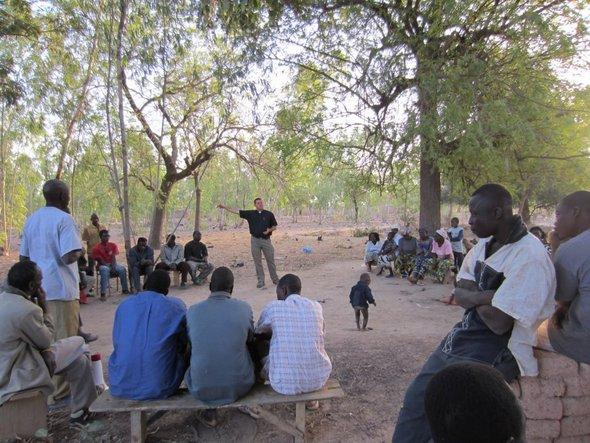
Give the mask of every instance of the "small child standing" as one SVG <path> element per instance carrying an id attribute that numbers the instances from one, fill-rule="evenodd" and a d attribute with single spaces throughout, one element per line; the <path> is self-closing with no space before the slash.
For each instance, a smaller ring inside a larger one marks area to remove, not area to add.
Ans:
<path id="1" fill-rule="evenodd" d="M 367 330 L 369 302 L 375 306 L 377 305 L 372 295 L 370 287 L 371 279 L 369 273 L 363 273 L 360 277 L 359 282 L 351 288 L 351 291 L 349 296 L 351 305 L 353 306 L 355 313 L 355 317 L 357 329 L 361 331 L 360 320 L 360 315 L 363 314 L 363 323 L 362 330 Z"/>

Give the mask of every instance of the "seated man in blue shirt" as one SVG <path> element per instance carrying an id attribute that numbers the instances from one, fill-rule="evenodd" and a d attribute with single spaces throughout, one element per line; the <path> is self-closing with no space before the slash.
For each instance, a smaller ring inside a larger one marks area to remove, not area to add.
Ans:
<path id="1" fill-rule="evenodd" d="M 187 360 L 186 306 L 179 298 L 167 297 L 170 285 L 170 278 L 167 272 L 162 270 L 156 270 L 149 275 L 144 286 L 145 290 L 133 297 L 125 299 L 119 306 L 116 311 L 113 329 L 113 342 L 114 350 L 109 361 L 109 379 L 112 394 L 117 397 L 136 400 L 161 399 L 168 397 L 176 392 L 182 381 L 187 365 Z"/>

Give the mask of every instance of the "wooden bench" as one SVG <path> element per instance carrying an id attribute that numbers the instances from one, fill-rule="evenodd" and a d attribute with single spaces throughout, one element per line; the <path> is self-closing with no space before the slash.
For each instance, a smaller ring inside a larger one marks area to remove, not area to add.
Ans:
<path id="1" fill-rule="evenodd" d="M 35 432 L 42 428 L 47 429 L 47 400 L 41 391 L 33 389 L 34 390 L 24 391 L 14 395 L 5 403 L 0 408 L 0 441 L 12 441 L 21 438 L 29 438 L 34 436 Z"/>
<path id="2" fill-rule="evenodd" d="M 344 397 L 345 394 L 337 380 L 331 378 L 321 390 L 299 395 L 288 396 L 277 393 L 268 385 L 257 385 L 244 397 L 233 403 L 216 408 L 235 408 L 245 406 L 266 421 L 293 436 L 296 442 L 305 442 L 305 425 L 306 402 L 311 401 Z M 99 396 L 91 406 L 89 411 L 96 412 L 129 412 L 131 416 L 131 441 L 135 443 L 144 442 L 146 437 L 147 412 L 151 412 L 193 409 L 194 410 L 211 409 L 207 405 L 197 400 L 185 391 L 163 400 L 143 401 L 124 400 L 111 396 L 109 389 Z M 283 419 L 262 408 L 263 405 L 281 404 L 294 402 L 296 406 L 295 423 Z"/>

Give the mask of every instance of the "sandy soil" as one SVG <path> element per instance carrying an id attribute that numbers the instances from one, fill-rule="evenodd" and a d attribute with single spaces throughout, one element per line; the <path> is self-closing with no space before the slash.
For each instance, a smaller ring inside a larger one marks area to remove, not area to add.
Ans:
<path id="1" fill-rule="evenodd" d="M 347 394 L 346 398 L 323 403 L 319 411 L 308 413 L 308 434 L 310 441 L 328 441 L 369 442 L 390 441 L 394 425 L 407 385 L 420 368 L 427 356 L 461 315 L 461 309 L 440 304 L 437 299 L 449 293 L 450 287 L 428 282 L 425 287 L 413 286 L 402 280 L 373 276 L 372 288 L 378 307 L 371 307 L 369 325 L 373 330 L 365 332 L 356 331 L 353 312 L 348 302 L 349 290 L 363 270 L 362 257 L 364 238 L 353 238 L 351 228 L 340 227 L 319 229 L 315 226 L 291 225 L 273 235 L 279 273 L 296 272 L 303 280 L 303 295 L 323 303 L 326 326 L 326 347 L 334 365 L 333 377 L 338 378 Z M 222 424 L 212 431 L 199 423 L 192 412 L 168 413 L 149 427 L 149 442 L 232 441 L 291 442 L 290 437 L 262 420 L 257 420 L 232 410 L 221 413 Z M 273 285 L 263 290 L 255 289 L 256 279 L 249 251 L 249 238 L 246 228 L 235 230 L 205 233 L 204 240 L 209 247 L 211 260 L 217 265 L 232 265 L 242 261 L 245 266 L 234 268 L 237 283 L 233 296 L 250 302 L 256 319 L 266 303 L 275 297 Z M 128 416 L 124 414 L 102 415 L 101 419 L 108 427 L 98 435 L 69 429 L 67 422 L 67 409 L 61 408 L 50 412 L 49 440 L 58 441 L 81 441 L 120 442 L 129 440 Z M 115 295 L 103 303 L 94 299 L 81 310 L 86 330 L 100 335 L 99 340 L 92 344 L 92 350 L 102 354 L 104 368 L 112 350 L 111 337 L 112 320 L 116 309 L 123 297 Z M 172 289 L 171 294 L 180 297 L 188 306 L 204 299 L 209 295 L 206 287 L 192 287 L 187 290 Z M 275 406 L 271 411 L 282 416 L 294 416 L 293 406 Z M 184 233 L 179 236 L 180 243 L 188 242 L 190 234 Z M 302 246 L 311 246 L 312 254 L 303 254 Z M 10 262 L 4 256 L 0 264 L 5 270 Z M 317 241 L 318 235 L 322 235 L 322 242 Z"/>

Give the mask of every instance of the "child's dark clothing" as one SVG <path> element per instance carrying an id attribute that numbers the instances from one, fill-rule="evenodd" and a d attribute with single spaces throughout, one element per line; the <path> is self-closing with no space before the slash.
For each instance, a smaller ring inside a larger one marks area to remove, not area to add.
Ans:
<path id="1" fill-rule="evenodd" d="M 359 281 L 356 285 L 351 288 L 350 297 L 349 295 L 351 305 L 354 307 L 365 308 L 369 308 L 368 303 L 374 303 L 375 301 L 372 295 L 370 287 L 366 283 Z"/>
<path id="2" fill-rule="evenodd" d="M 375 303 L 370 288 L 366 283 L 359 281 L 356 285 L 351 288 L 350 297 L 350 302 L 355 311 L 355 318 L 357 327 L 360 331 L 360 316 L 362 313 L 363 321 L 362 329 L 365 330 L 367 326 L 369 316 L 368 311 L 369 303 Z"/>

